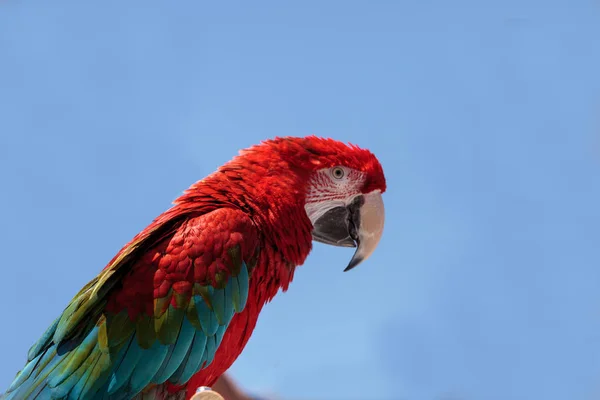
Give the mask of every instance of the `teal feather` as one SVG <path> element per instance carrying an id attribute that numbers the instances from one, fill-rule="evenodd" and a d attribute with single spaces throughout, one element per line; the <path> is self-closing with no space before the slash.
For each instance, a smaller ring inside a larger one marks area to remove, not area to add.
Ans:
<path id="1" fill-rule="evenodd" d="M 225 289 L 215 289 L 213 295 L 211 299 L 212 303 L 213 311 L 217 319 L 219 325 L 225 325 Z"/>
<path id="2" fill-rule="evenodd" d="M 169 379 L 169 382 L 177 384 L 182 376 L 188 363 L 190 362 L 190 357 L 193 346 L 195 339 L 195 335 L 194 338 L 190 347 L 184 358 L 180 364 L 177 369 L 171 376 Z"/>
<path id="3" fill-rule="evenodd" d="M 127 346 L 124 346 L 120 351 L 120 362 L 116 362 L 116 367 L 111 374 L 107 383 L 106 392 L 109 394 L 114 394 L 124 385 L 129 381 L 132 373 L 143 354 L 143 351 L 137 342 L 137 337 L 133 336 Z"/>
<path id="4" fill-rule="evenodd" d="M 81 364 L 85 361 L 96 346 L 98 337 L 98 328 L 94 328 L 86 337 L 80 345 L 72 351 L 65 355 L 65 361 L 61 365 L 60 374 L 54 374 L 48 381 L 48 386 L 51 388 L 55 388 L 60 385 L 64 381 L 71 377 L 74 373 L 80 369 Z M 63 396 L 71 389 L 66 390 L 64 387 L 62 390 L 57 390 L 57 392 L 67 391 Z M 76 381 L 72 383 L 74 385 Z"/>
<path id="5" fill-rule="evenodd" d="M 150 320 L 150 328 L 160 329 L 161 333 L 152 342 L 152 330 L 144 343 L 152 344 L 147 350 L 141 347 L 135 329 L 138 324 L 106 315 L 107 321 L 113 321 L 113 330 L 101 331 L 102 318 L 95 322 L 83 320 L 83 326 L 67 328 L 65 315 L 55 320 L 42 336 L 29 350 L 28 356 L 30 360 L 16 377 L 2 400 L 33 399 L 35 394 L 38 399 L 82 400 L 87 399 L 130 399 L 151 383 L 159 384 L 168 381 L 177 384 L 184 384 L 197 372 L 211 364 L 234 314 L 243 310 L 248 300 L 249 276 L 247 265 L 243 262 L 238 275 L 229 277 L 226 285 L 221 289 L 215 289 L 209 285 L 199 289 L 205 297 L 196 292 L 191 300 L 195 303 L 188 310 L 195 310 L 199 319 L 189 320 L 178 308 L 173 318 L 168 318 L 156 325 L 156 320 Z M 73 314 L 78 309 L 72 303 L 65 312 Z M 54 341 L 58 337 L 64 337 L 65 341 L 58 343 Z"/>
<path id="6" fill-rule="evenodd" d="M 220 345 L 224 335 L 228 326 L 222 325 L 224 326 L 220 326 L 215 335 L 215 339 L 216 347 L 218 348 Z"/>
<path id="7" fill-rule="evenodd" d="M 42 355 L 38 355 L 36 358 L 27 363 L 23 370 L 18 373 L 16 378 L 10 386 L 8 390 L 9 392 L 13 391 L 29 378 L 34 369 L 42 357 Z"/>
<path id="8" fill-rule="evenodd" d="M 239 292 L 239 303 L 236 308 L 236 312 L 241 312 L 245 308 L 248 297 L 249 291 L 249 274 L 246 263 L 243 262 L 239 274 L 235 278 L 237 281 L 237 285 Z"/>
<path id="9" fill-rule="evenodd" d="M 60 317 L 54 320 L 54 321 L 37 342 L 29 349 L 28 354 L 28 361 L 30 361 L 37 357 L 43 349 L 51 345 L 52 338 L 57 327 L 60 319 Z"/>
<path id="10" fill-rule="evenodd" d="M 89 367 L 86 363 L 93 351 L 98 351 L 97 339 L 98 337 L 98 328 L 95 328 L 89 333 L 79 347 L 64 356 L 64 359 L 56 373 L 49 377 L 47 384 L 52 390 L 52 395 L 56 398 L 61 398 L 67 395 L 72 389 L 82 378 Z"/>
<path id="11" fill-rule="evenodd" d="M 195 329 L 188 319 L 184 318 L 179 331 L 179 335 L 175 344 L 171 345 L 171 350 L 169 356 L 164 360 L 163 364 L 152 380 L 153 383 L 159 384 L 163 383 L 173 375 L 186 356 L 194 338 L 195 333 Z"/>
<path id="12" fill-rule="evenodd" d="M 224 316 L 223 320 L 221 324 L 223 326 L 227 326 L 231 320 L 235 312 L 233 301 L 233 280 L 236 278 L 230 277 L 224 289 Z"/>
<path id="13" fill-rule="evenodd" d="M 68 333 L 70 333 L 73 328 L 70 323 L 71 321 L 71 317 L 77 312 L 79 308 L 87 299 L 86 297 L 82 296 L 76 296 L 69 304 L 65 309 L 59 318 L 54 330 L 53 339 L 53 343 L 60 343 L 64 340 Z"/>
<path id="14" fill-rule="evenodd" d="M 164 361 L 170 346 L 162 345 L 157 339 L 151 348 L 146 350 L 133 371 L 129 384 L 130 393 L 137 393 L 150 383 L 152 379 L 161 366 Z"/>
<path id="15" fill-rule="evenodd" d="M 52 389 L 47 386 L 38 386 L 34 392 L 30 394 L 28 398 L 39 400 L 46 399 L 51 397 L 51 391 Z"/>
<path id="16" fill-rule="evenodd" d="M 150 381 L 153 384 L 158 382 L 162 377 L 165 368 L 171 358 L 175 346 L 173 345 L 168 345 L 167 348 L 167 352 L 162 363 L 160 365 L 158 369 Z M 159 382 L 162 383 L 164 382 Z"/>
<path id="17" fill-rule="evenodd" d="M 94 358 L 94 356 L 86 358 L 79 368 L 59 385 L 51 389 L 51 394 L 53 398 L 62 399 L 62 398 L 73 399 L 77 399 L 85 383 L 83 380 L 88 379 L 86 373 L 91 370 L 91 362 Z M 78 385 L 78 389 L 73 390 L 77 384 Z"/>
<path id="18" fill-rule="evenodd" d="M 171 383 L 180 384 L 187 382 L 194 374 L 200 370 L 200 368 L 207 341 L 207 337 L 202 332 L 196 331 L 193 341 L 185 360 L 184 360 L 179 368 L 170 379 Z"/>
<path id="19" fill-rule="evenodd" d="M 7 392 L 12 392 L 26 381 L 31 375 L 38 365 L 43 365 L 43 364 L 51 354 L 56 354 L 49 351 L 47 351 L 41 355 L 41 351 L 45 348 L 51 345 L 50 341 L 58 324 L 60 318 L 57 318 L 45 332 L 39 340 L 29 349 L 28 356 L 28 362 L 21 372 L 17 376 L 10 386 Z M 33 385 L 33 382 L 29 383 Z M 8 400 L 11 397 L 7 397 Z M 39 370 L 36 375 L 40 372 Z"/>
<path id="20" fill-rule="evenodd" d="M 231 287 L 231 298 L 234 310 L 238 313 L 240 311 L 241 299 L 240 286 L 237 277 L 232 277 L 229 284 Z"/>
<path id="21" fill-rule="evenodd" d="M 28 399 L 43 399 L 49 397 L 50 393 L 50 388 L 44 385 L 38 385 L 40 386 L 32 387 L 32 391 L 28 392 L 25 398 Z M 23 398 L 24 397 L 18 397 L 18 396 L 14 398 L 19 400 Z M 43 396 L 43 394 L 48 394 L 48 396 Z"/>
<path id="22" fill-rule="evenodd" d="M 215 314 L 209 307 L 204 300 L 201 295 L 195 295 L 194 298 L 195 305 L 198 315 L 199 320 L 203 331 L 205 335 L 210 336 L 214 335 L 217 330 L 219 325 Z"/>
<path id="23" fill-rule="evenodd" d="M 209 354 L 208 353 L 206 345 L 205 344 L 205 348 L 203 352 L 201 361 L 200 362 L 200 366 L 199 370 L 206 368 L 208 366 L 207 362 Z M 208 343 L 208 339 L 207 337 L 207 342 L 205 343 Z"/>
<path id="24" fill-rule="evenodd" d="M 32 373 L 21 385 L 17 387 L 15 391 L 10 393 L 6 398 L 11 400 L 15 399 L 33 398 L 43 390 L 46 388 L 45 379 L 56 367 L 62 360 L 63 356 L 57 356 L 55 347 L 51 346 L 45 353 L 41 353 L 39 357 L 31 361 L 36 364 Z M 40 376 L 43 380 L 43 384 L 38 384 L 38 379 Z"/>
<path id="25" fill-rule="evenodd" d="M 202 368 L 205 368 L 211 364 L 214 359 L 217 348 L 216 341 L 216 336 L 212 336 L 207 338 L 206 351 L 205 349 L 206 355 L 206 365 Z"/>
<path id="26" fill-rule="evenodd" d="M 42 359 L 48 352 L 41 354 L 31 361 L 24 367 L 22 371 L 18 373 L 16 378 L 11 385 L 8 390 L 3 400 L 11 400 L 16 399 L 23 398 L 24 393 L 30 389 L 34 381 L 34 377 L 31 377 L 32 373 L 35 369 L 36 366 L 40 363 Z"/>
<path id="27" fill-rule="evenodd" d="M 82 367 L 84 367 L 83 372 L 81 376 L 77 381 L 69 393 L 68 400 L 73 400 L 84 399 L 83 395 L 89 391 L 89 387 L 87 385 L 89 381 L 93 371 L 100 359 L 101 355 L 100 351 L 93 351 L 91 356 L 87 358 Z"/>
<path id="28" fill-rule="evenodd" d="M 87 367 L 86 363 L 84 363 L 75 371 L 77 372 L 69 376 L 59 385 L 55 387 L 48 386 L 52 398 L 61 399 L 67 397 L 73 388 L 79 381 L 84 374 Z"/>

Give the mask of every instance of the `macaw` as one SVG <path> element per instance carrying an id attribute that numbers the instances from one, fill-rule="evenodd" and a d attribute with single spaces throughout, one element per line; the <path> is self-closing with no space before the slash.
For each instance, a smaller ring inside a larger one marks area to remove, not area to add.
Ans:
<path id="1" fill-rule="evenodd" d="M 384 227 L 384 208 L 382 198 L 386 183 L 381 164 L 370 151 L 331 139 L 310 136 L 306 137 L 278 137 L 243 150 L 215 172 L 192 185 L 164 212 L 120 250 L 99 274 L 83 287 L 28 352 L 27 362 L 3 396 L 6 400 L 37 399 L 159 399 L 182 400 L 191 398 L 196 387 L 213 385 L 242 352 L 252 333 L 262 308 L 279 290 L 286 291 L 298 266 L 303 264 L 311 250 L 312 240 L 333 246 L 356 247 L 355 253 L 344 271 L 352 269 L 372 254 L 379 242 Z"/>

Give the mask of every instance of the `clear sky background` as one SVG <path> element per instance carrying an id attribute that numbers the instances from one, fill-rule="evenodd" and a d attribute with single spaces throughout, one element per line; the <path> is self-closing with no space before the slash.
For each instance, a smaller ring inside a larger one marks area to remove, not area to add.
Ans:
<path id="1" fill-rule="evenodd" d="M 378 250 L 372 258 L 351 273 L 341 273 L 353 251 L 317 245 L 288 291 L 265 308 L 250 343 L 231 371 L 246 388 L 258 393 L 276 393 L 284 400 L 362 399 L 366 387 L 374 400 L 462 399 L 467 400 L 586 400 L 600 397 L 600 2 L 579 0 L 427 1 L 105 1 L 90 5 L 81 1 L 5 1 L 0 6 L 0 251 L 2 255 L 0 391 L 4 391 L 25 360 L 27 350 L 74 295 L 127 242 L 188 186 L 216 169 L 243 148 L 273 136 L 317 134 L 359 144 L 378 154 L 387 175 L 387 226 Z"/>

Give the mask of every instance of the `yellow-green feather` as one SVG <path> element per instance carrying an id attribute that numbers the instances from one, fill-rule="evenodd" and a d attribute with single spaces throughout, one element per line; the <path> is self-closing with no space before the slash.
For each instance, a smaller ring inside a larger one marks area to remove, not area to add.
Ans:
<path id="1" fill-rule="evenodd" d="M 123 267 L 146 241 L 157 235 L 163 235 L 165 230 L 161 228 L 139 239 L 122 252 L 116 260 L 96 278 L 88 283 L 73 299 L 61 315 L 29 351 L 29 362 L 12 384 L 6 400 L 26 398 L 29 394 L 38 394 L 44 398 L 65 398 L 78 400 L 99 393 L 110 393 L 118 397 L 132 397 L 148 383 L 159 383 L 169 379 L 178 384 L 184 383 L 199 369 L 211 363 L 234 313 L 242 311 L 247 301 L 249 277 L 259 252 L 246 263 L 242 260 L 240 245 L 227 250 L 229 257 L 225 262 L 229 271 L 219 270 L 214 276 L 213 285 L 194 283 L 191 293 L 183 294 L 170 290 L 166 296 L 155 300 L 152 315 L 139 314 L 133 322 L 125 309 L 115 315 L 105 311 L 108 293 L 113 290 L 128 269 Z"/>

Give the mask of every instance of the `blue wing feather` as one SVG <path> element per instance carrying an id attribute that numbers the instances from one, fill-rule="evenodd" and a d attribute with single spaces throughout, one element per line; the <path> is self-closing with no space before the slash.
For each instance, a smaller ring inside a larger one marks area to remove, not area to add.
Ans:
<path id="1" fill-rule="evenodd" d="M 211 364 L 234 314 L 243 310 L 247 302 L 250 276 L 247 264 L 239 257 L 234 271 L 239 271 L 236 276 L 229 276 L 226 284 L 216 289 L 210 285 L 201 287 L 201 293 L 193 291 L 191 299 L 175 298 L 176 312 L 161 315 L 160 308 L 155 308 L 155 315 L 146 317 L 151 319 L 148 332 L 145 325 L 107 313 L 105 307 L 108 296 L 127 271 L 123 266 L 135 257 L 139 258 L 138 249 L 147 250 L 146 241 L 153 245 L 179 229 L 177 223 L 169 221 L 169 224 L 158 224 L 123 250 L 115 261 L 78 293 L 59 318 L 54 321 L 28 352 L 28 360 L 22 371 L 16 376 L 6 393 L 0 396 L 2 400 L 57 399 L 79 400 L 102 399 L 131 399 L 150 384 L 159 384 L 169 381 L 176 384 L 185 384 L 195 373 Z M 191 301 L 189 307 L 180 301 Z"/>
<path id="2" fill-rule="evenodd" d="M 160 384 L 168 380 L 173 383 L 180 384 L 187 382 L 195 373 L 211 364 L 232 317 L 235 303 L 245 304 L 247 295 L 240 288 L 244 287 L 243 275 L 231 278 L 225 288 L 214 290 L 212 299 L 218 298 L 212 304 L 218 309 L 213 311 L 199 295 L 194 297 L 202 330 L 199 330 L 184 316 L 176 342 L 169 345 L 161 344 L 157 338 L 149 349 L 143 349 L 139 344 L 134 330 L 131 336 L 112 357 L 101 345 L 99 338 L 99 327 L 94 327 L 74 349 L 61 355 L 57 354 L 57 346 L 53 344 L 26 364 L 22 372 L 18 374 L 6 395 L 4 400 L 17 400 L 38 398 L 79 400 L 90 399 L 104 392 L 100 398 L 111 398 L 132 397 L 150 384 Z M 222 312 L 228 319 L 219 324 L 217 315 Z M 43 337 L 52 337 L 52 332 L 47 331 Z"/>

